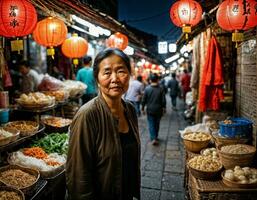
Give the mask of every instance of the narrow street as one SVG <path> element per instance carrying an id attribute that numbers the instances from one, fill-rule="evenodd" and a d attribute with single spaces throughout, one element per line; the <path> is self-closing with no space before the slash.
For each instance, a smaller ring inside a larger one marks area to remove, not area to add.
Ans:
<path id="1" fill-rule="evenodd" d="M 139 126 L 141 137 L 141 200 L 185 200 L 185 194 L 183 185 L 184 173 L 184 151 L 181 139 L 178 130 L 183 129 L 187 124 L 182 115 L 183 109 L 183 103 L 179 99 L 178 106 L 178 110 L 174 112 L 171 108 L 170 98 L 167 94 L 166 98 L 167 102 L 167 112 L 163 117 L 161 121 L 159 136 L 160 142 L 159 146 L 154 146 L 149 143 L 149 136 L 147 124 L 146 115 L 139 117 Z"/>

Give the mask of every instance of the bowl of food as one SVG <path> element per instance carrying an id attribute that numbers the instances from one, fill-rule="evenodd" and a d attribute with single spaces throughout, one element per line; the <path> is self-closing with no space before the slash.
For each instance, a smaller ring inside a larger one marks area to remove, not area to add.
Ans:
<path id="1" fill-rule="evenodd" d="M 37 182 L 40 176 L 39 171 L 34 169 L 22 167 L 17 165 L 8 165 L 0 168 L 0 182 L 7 186 L 13 187 L 17 189 L 19 189 L 25 193 L 25 194 L 31 192 L 29 191 L 34 189 L 33 188 Z"/>
<path id="2" fill-rule="evenodd" d="M 20 133 L 20 131 L 16 130 L 10 130 L 7 128 L 1 128 L 0 126 L 0 146 L 2 146 L 10 143 L 14 141 L 19 137 Z"/>
<path id="3" fill-rule="evenodd" d="M 55 98 L 51 96 L 46 95 L 40 92 L 34 92 L 36 93 L 23 94 L 19 97 L 21 98 L 16 99 L 17 102 L 21 107 L 29 109 L 38 108 L 42 108 L 53 105 L 55 102 Z"/>
<path id="4" fill-rule="evenodd" d="M 229 187 L 238 188 L 257 188 L 257 169 L 255 168 L 245 167 L 235 166 L 234 168 L 228 169 L 222 172 L 222 175 L 221 173 L 223 183 Z"/>
<path id="5" fill-rule="evenodd" d="M 32 135 L 37 131 L 38 131 L 39 127 L 39 123 L 38 123 L 34 121 L 28 121 L 23 120 L 19 121 L 13 121 L 8 123 L 4 125 L 4 127 L 6 130 L 15 131 L 19 131 L 21 136 L 25 136 Z"/>
<path id="6" fill-rule="evenodd" d="M 200 152 L 200 150 L 207 147 L 211 139 L 211 135 L 209 133 L 199 132 L 186 132 L 188 133 L 184 133 L 182 137 L 186 150 L 193 152 L 197 152 L 196 153 Z"/>
<path id="7" fill-rule="evenodd" d="M 45 126 L 45 131 L 48 132 L 57 132 L 61 133 L 64 132 L 68 132 L 68 128 L 72 121 L 71 119 L 64 118 L 60 117 L 48 116 L 42 116 L 41 120 L 42 122 Z"/>
<path id="8" fill-rule="evenodd" d="M 201 155 L 200 156 L 196 156 L 190 159 L 187 164 L 189 170 L 193 176 L 200 179 L 204 179 L 208 180 L 211 179 L 215 179 L 219 177 L 222 169 L 222 164 L 217 160 L 213 159 L 209 156 L 205 156 Z"/>
<path id="9" fill-rule="evenodd" d="M 2 200 L 6 199 L 11 200 L 25 200 L 25 198 L 24 194 L 21 190 L 8 186 L 0 186 L 0 199 Z"/>
<path id="10" fill-rule="evenodd" d="M 243 144 L 231 144 L 233 145 L 228 145 L 220 146 L 218 149 L 218 151 L 219 157 L 225 169 L 230 169 L 235 167 L 236 166 L 246 167 L 251 165 L 255 155 L 256 149 L 254 146 Z"/>

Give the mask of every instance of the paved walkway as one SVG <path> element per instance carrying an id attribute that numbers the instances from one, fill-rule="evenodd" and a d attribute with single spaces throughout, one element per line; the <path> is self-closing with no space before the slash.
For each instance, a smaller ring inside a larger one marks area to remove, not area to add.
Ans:
<path id="1" fill-rule="evenodd" d="M 183 106 L 181 102 L 179 102 L 179 107 L 178 111 L 171 110 L 170 97 L 166 95 L 167 105 L 167 111 L 161 121 L 159 136 L 160 142 L 160 146 L 152 146 L 149 142 L 149 136 L 146 118 L 146 116 L 139 117 L 139 126 L 141 137 L 141 184 L 141 200 L 185 200 L 185 194 L 183 186 L 184 172 L 184 151 L 179 134 L 178 135 L 178 130 L 183 129 L 187 124 L 182 115 Z"/>

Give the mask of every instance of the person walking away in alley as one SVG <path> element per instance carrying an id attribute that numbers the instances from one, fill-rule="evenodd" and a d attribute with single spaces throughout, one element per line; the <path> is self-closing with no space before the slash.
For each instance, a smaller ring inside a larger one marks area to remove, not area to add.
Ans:
<path id="1" fill-rule="evenodd" d="M 173 110 L 176 110 L 176 105 L 177 97 L 179 93 L 180 90 L 178 81 L 176 79 L 176 75 L 175 73 L 171 73 L 173 74 L 170 76 L 172 76 L 171 80 L 168 81 L 168 85 L 170 97 L 171 99 L 171 103 Z"/>
<path id="2" fill-rule="evenodd" d="M 82 103 L 84 104 L 93 98 L 97 95 L 95 79 L 93 73 L 93 69 L 91 66 L 92 62 L 92 58 L 89 56 L 87 56 L 83 58 L 83 67 L 77 71 L 76 80 L 80 81 L 86 84 L 87 86 L 86 90 L 83 96 L 82 97 Z"/>
<path id="3" fill-rule="evenodd" d="M 38 72 L 33 69 L 31 69 L 27 61 L 21 61 L 18 66 L 19 71 L 22 75 L 22 79 L 20 85 L 20 92 L 25 93 L 34 92 L 38 91 L 38 86 L 40 83 L 42 79 L 42 78 L 38 73 Z"/>
<path id="4" fill-rule="evenodd" d="M 130 83 L 129 82 L 129 87 L 127 92 L 124 96 L 125 99 L 132 102 L 135 107 L 137 114 L 137 116 L 139 116 L 141 115 L 140 108 L 141 100 L 143 95 L 144 89 L 144 84 L 142 82 L 142 76 L 138 75 L 136 80 L 132 76 Z"/>
<path id="5" fill-rule="evenodd" d="M 129 102 L 122 99 L 122 95 L 128 90 L 131 69 L 129 57 L 121 50 L 114 48 L 110 48 L 99 52 L 95 59 L 93 67 L 94 72 L 94 76 L 98 86 L 98 96 L 94 98 L 82 106 L 75 116 L 70 127 L 70 136 L 66 167 L 66 179 L 68 195 L 68 199 L 77 200 L 125 200 L 140 199 L 140 142 L 138 124 L 136 112 L 134 106 Z"/>
<path id="6" fill-rule="evenodd" d="M 191 91 L 190 85 L 190 81 L 191 77 L 188 73 L 189 72 L 185 69 L 182 71 L 184 72 L 181 77 L 181 82 L 182 92 L 182 96 L 185 103 L 185 101 L 186 93 L 190 91 Z"/>
<path id="7" fill-rule="evenodd" d="M 161 117 L 165 113 L 166 109 L 166 101 L 165 92 L 163 88 L 159 85 L 158 80 L 158 75 L 154 74 L 150 76 L 150 78 L 151 84 L 146 87 L 144 93 L 142 100 L 142 112 L 145 113 L 145 106 L 147 107 L 146 111 L 147 115 L 148 126 L 149 130 L 151 143 L 154 145 L 158 145 L 158 135 Z"/>
<path id="8" fill-rule="evenodd" d="M 164 89 L 165 93 L 166 94 L 168 90 L 168 89 L 165 82 L 164 76 L 160 76 L 162 75 L 158 76 L 160 77 L 160 86 Z"/>

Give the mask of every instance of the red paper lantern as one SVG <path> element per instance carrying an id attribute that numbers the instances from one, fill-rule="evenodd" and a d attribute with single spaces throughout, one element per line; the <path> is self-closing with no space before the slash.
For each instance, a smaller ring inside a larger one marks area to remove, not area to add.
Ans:
<path id="1" fill-rule="evenodd" d="M 50 49 L 48 49 L 48 55 L 54 55 L 54 51 L 53 47 L 57 46 L 63 43 L 63 42 L 66 38 L 67 32 L 67 28 L 63 21 L 56 18 L 50 17 L 47 18 L 42 20 L 38 22 L 36 28 L 33 32 L 33 37 L 36 42 L 41 45 L 46 47 L 50 47 Z"/>
<path id="2" fill-rule="evenodd" d="M 254 0 L 225 0 L 225 1 L 221 3 L 217 11 L 216 18 L 219 25 L 222 29 L 229 31 L 235 31 L 232 35 L 232 41 L 236 42 L 244 40 L 243 39 L 243 33 L 238 32 L 240 31 L 247 30 L 256 26 L 257 24 L 257 13 L 256 15 L 257 2 Z"/>
<path id="3" fill-rule="evenodd" d="M 27 35 L 31 33 L 35 29 L 37 21 L 37 14 L 35 9 L 33 5 L 26 0 L 1 0 L 0 3 L 0 35 L 1 35 L 5 37 L 22 37 Z"/>
<path id="4" fill-rule="evenodd" d="M 126 48 L 128 45 L 128 37 L 125 35 L 119 32 L 116 33 L 112 35 L 107 39 L 106 44 L 109 47 L 114 48 L 118 48 L 122 50 L 126 49 Z"/>
<path id="5" fill-rule="evenodd" d="M 182 27 L 182 31 L 185 33 L 190 33 L 191 31 L 191 27 L 196 25 L 201 19 L 202 14 L 202 10 L 201 6 L 198 2 L 191 0 L 181 0 L 176 2 L 171 6 L 170 11 L 170 16 L 171 20 L 176 26 L 181 27 Z"/>
<path id="6" fill-rule="evenodd" d="M 78 63 L 78 59 L 76 58 L 80 58 L 82 57 L 87 53 L 88 49 L 88 45 L 87 41 L 83 38 L 78 36 L 78 34 L 74 33 L 71 37 L 65 40 L 62 45 L 61 49 L 64 55 L 69 58 L 74 58 L 73 61 L 73 62 L 76 66 Z"/>

